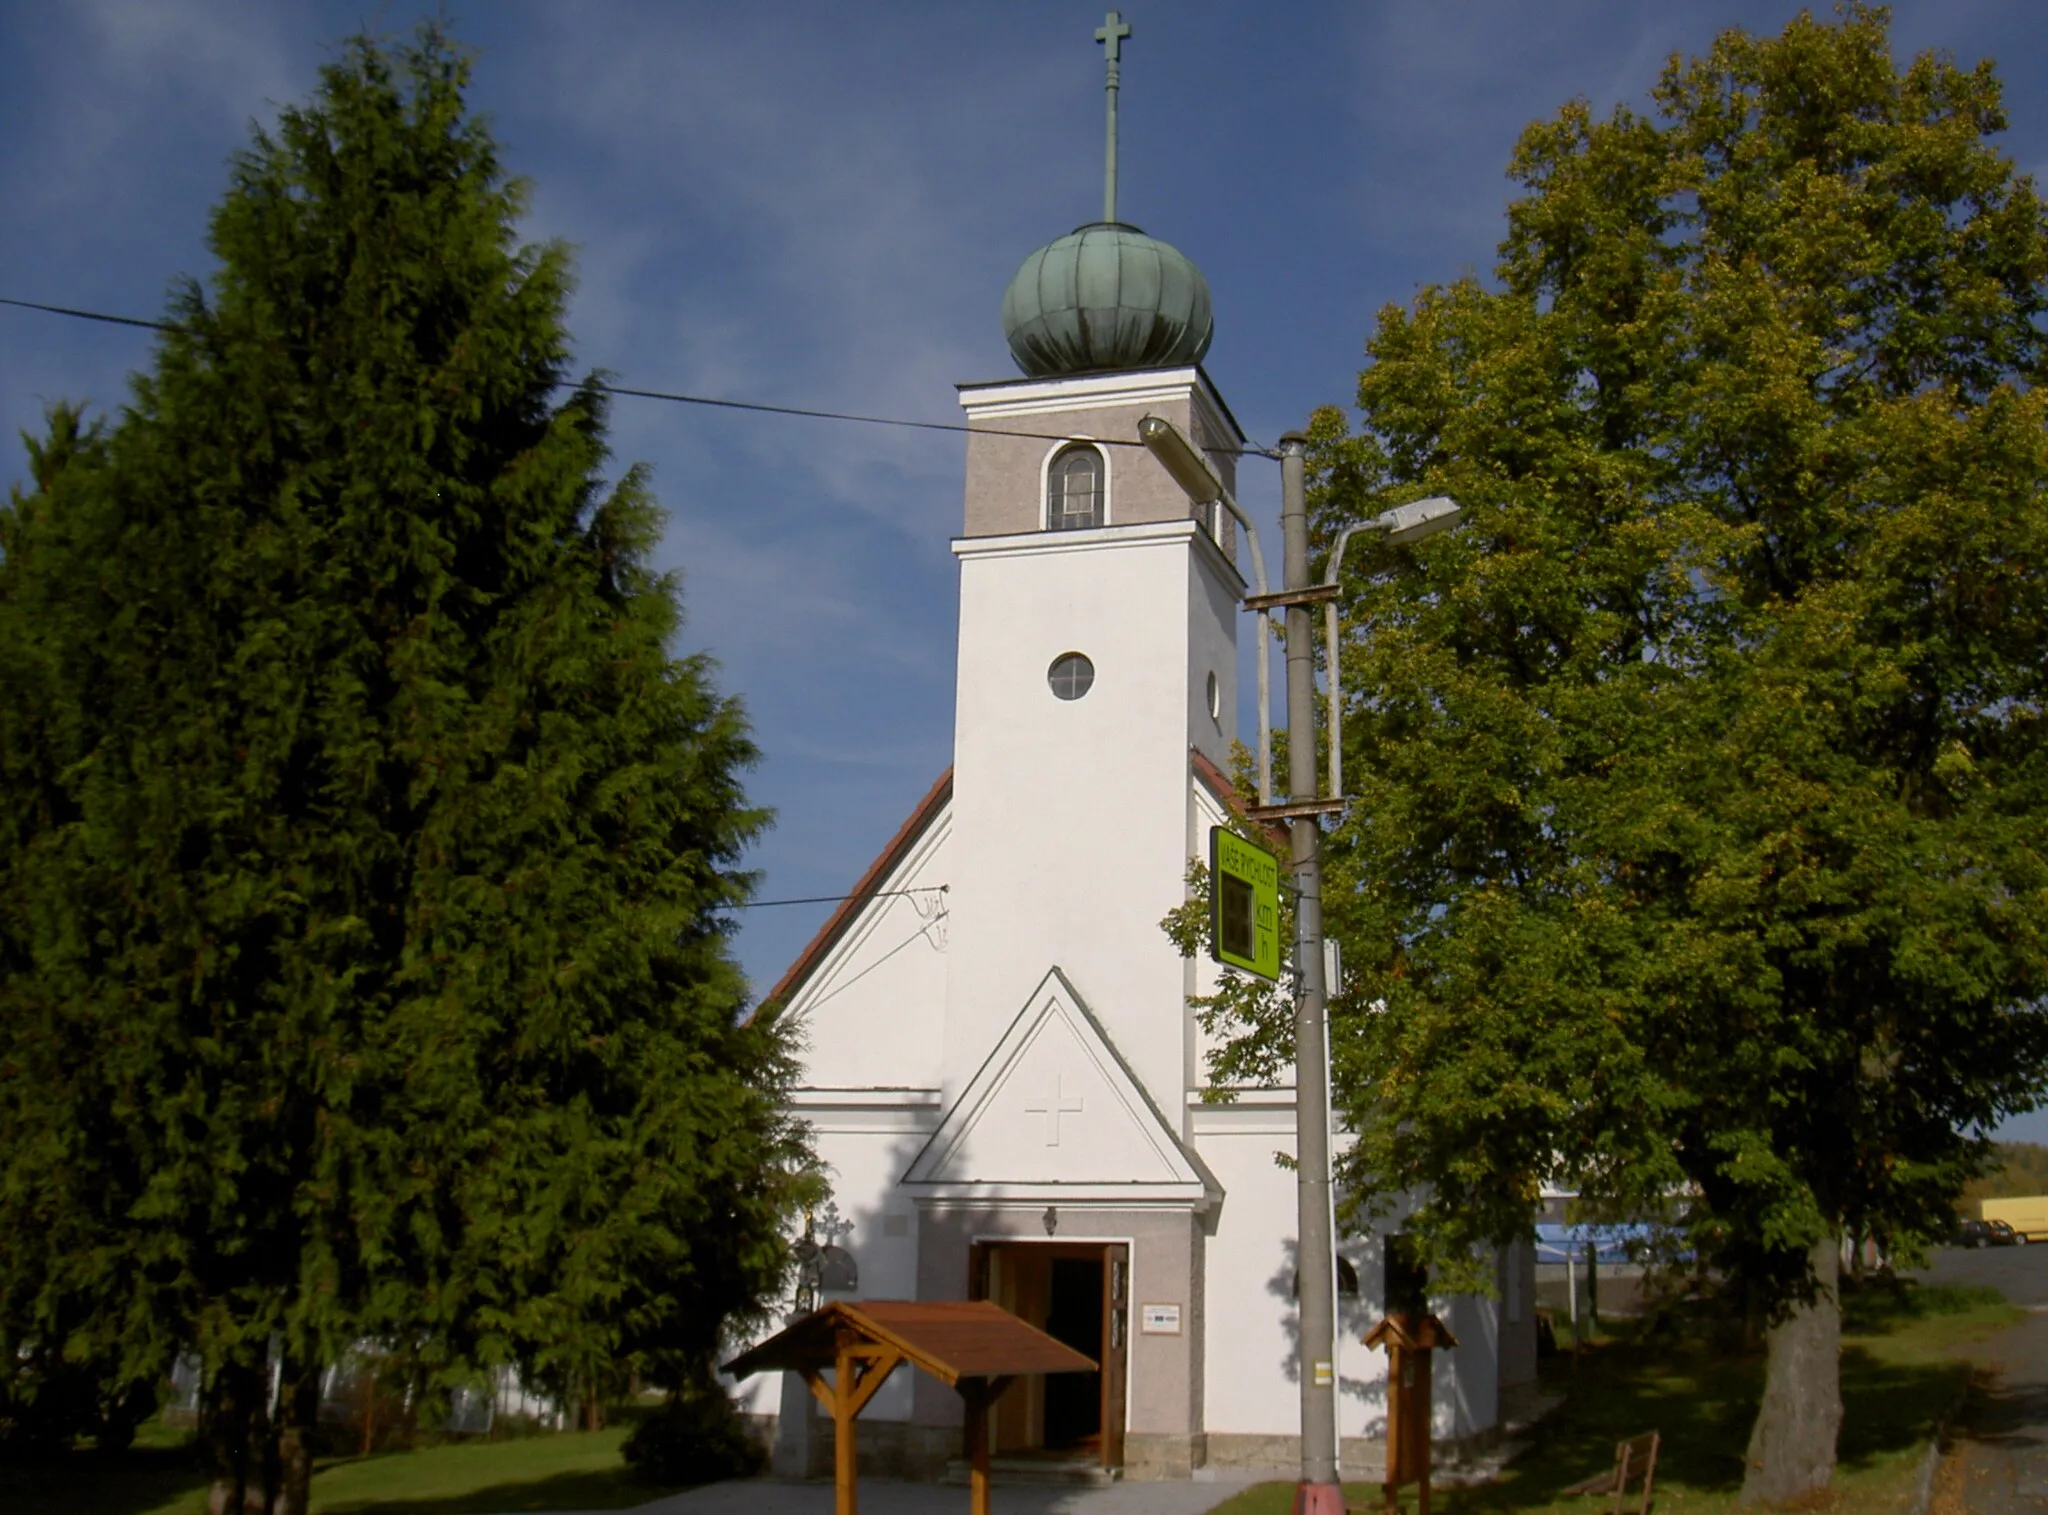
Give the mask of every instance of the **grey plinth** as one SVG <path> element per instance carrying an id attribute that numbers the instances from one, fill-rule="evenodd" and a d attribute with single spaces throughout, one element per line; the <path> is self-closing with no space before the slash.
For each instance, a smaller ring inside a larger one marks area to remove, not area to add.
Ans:
<path id="1" fill-rule="evenodd" d="M 1209 289 L 1199 269 L 1175 248 L 1125 223 L 1091 223 L 1029 254 L 1008 287 L 1002 309 L 1003 328 L 1013 357 L 1027 376 L 1042 377 L 1199 363 L 1211 343 L 1213 320 Z"/>
<path id="2" fill-rule="evenodd" d="M 777 1478 L 800 1480 L 815 1477 L 830 1469 L 824 1436 L 814 1397 L 801 1375 L 793 1371 L 784 1373 L 774 1442 L 770 1460 L 770 1473 Z"/>

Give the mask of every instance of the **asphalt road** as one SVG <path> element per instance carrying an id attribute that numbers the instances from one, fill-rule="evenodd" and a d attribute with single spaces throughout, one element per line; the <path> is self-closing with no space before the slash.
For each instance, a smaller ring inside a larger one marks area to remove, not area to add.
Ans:
<path id="1" fill-rule="evenodd" d="M 1973 1396 L 1965 1424 L 1957 1429 L 1963 1500 L 1970 1515 L 2041 1515 L 2048 1510 L 2048 1243 L 2027 1246 L 1978 1249 L 1945 1249 L 1919 1277 L 1932 1282 L 1988 1284 L 1999 1289 L 2011 1302 L 2030 1311 L 2029 1319 L 1975 1350 L 1972 1355 L 1992 1372 L 1987 1390 Z"/>
<path id="2" fill-rule="evenodd" d="M 1937 1253 L 1932 1267 L 1914 1275 L 1929 1282 L 1983 1284 L 1998 1288 L 2013 1304 L 2025 1307 L 2048 1305 L 2048 1244 L 1971 1249 L 1945 1248 Z"/>

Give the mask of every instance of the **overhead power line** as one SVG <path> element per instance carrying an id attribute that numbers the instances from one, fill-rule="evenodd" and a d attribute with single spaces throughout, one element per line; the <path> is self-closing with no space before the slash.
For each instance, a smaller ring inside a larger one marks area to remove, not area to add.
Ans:
<path id="1" fill-rule="evenodd" d="M 168 323 L 0 297 L 0 304 L 92 321 L 138 328 L 165 331 L 182 329 Z"/>
<path id="2" fill-rule="evenodd" d="M 1053 441 L 1072 441 L 1071 434 L 989 430 L 961 423 L 922 421 L 760 402 L 589 382 L 587 387 L 604 394 L 710 408 L 938 432 L 991 435 Z M 107 324 L 165 332 L 186 331 L 182 325 L 0 296 L 0 305 Z M 1097 446 L 1143 447 L 1138 440 L 1090 438 Z M 1249 445 L 1238 453 L 1277 457 L 1277 453 Z M 576 381 L 562 380 L 562 387 L 584 387 Z"/>

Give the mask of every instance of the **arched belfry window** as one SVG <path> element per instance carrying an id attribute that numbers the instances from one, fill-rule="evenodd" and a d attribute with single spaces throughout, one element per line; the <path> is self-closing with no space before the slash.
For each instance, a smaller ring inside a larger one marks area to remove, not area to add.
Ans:
<path id="1" fill-rule="evenodd" d="M 1089 444 L 1074 444 L 1063 449 L 1053 459 L 1047 473 L 1046 527 L 1050 530 L 1088 529 L 1104 524 L 1104 493 L 1105 465 L 1101 451 Z"/>

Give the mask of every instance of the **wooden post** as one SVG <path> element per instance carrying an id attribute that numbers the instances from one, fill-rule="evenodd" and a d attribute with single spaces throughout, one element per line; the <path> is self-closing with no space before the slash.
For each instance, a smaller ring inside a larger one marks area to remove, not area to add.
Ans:
<path id="1" fill-rule="evenodd" d="M 965 1405 L 967 1450 L 970 1467 L 971 1515 L 991 1515 L 990 1480 L 989 1412 L 1013 1380 L 1010 1375 L 988 1378 L 962 1379 L 957 1386 Z"/>
<path id="2" fill-rule="evenodd" d="M 970 1465 L 971 1515 L 990 1515 L 988 1400 L 985 1381 L 977 1381 L 965 1396 L 968 1451 Z"/>
<path id="3" fill-rule="evenodd" d="M 858 1515 L 856 1422 L 854 1407 L 855 1373 L 850 1340 L 842 1334 L 837 1346 L 833 1403 L 835 1430 L 835 1515 Z"/>

